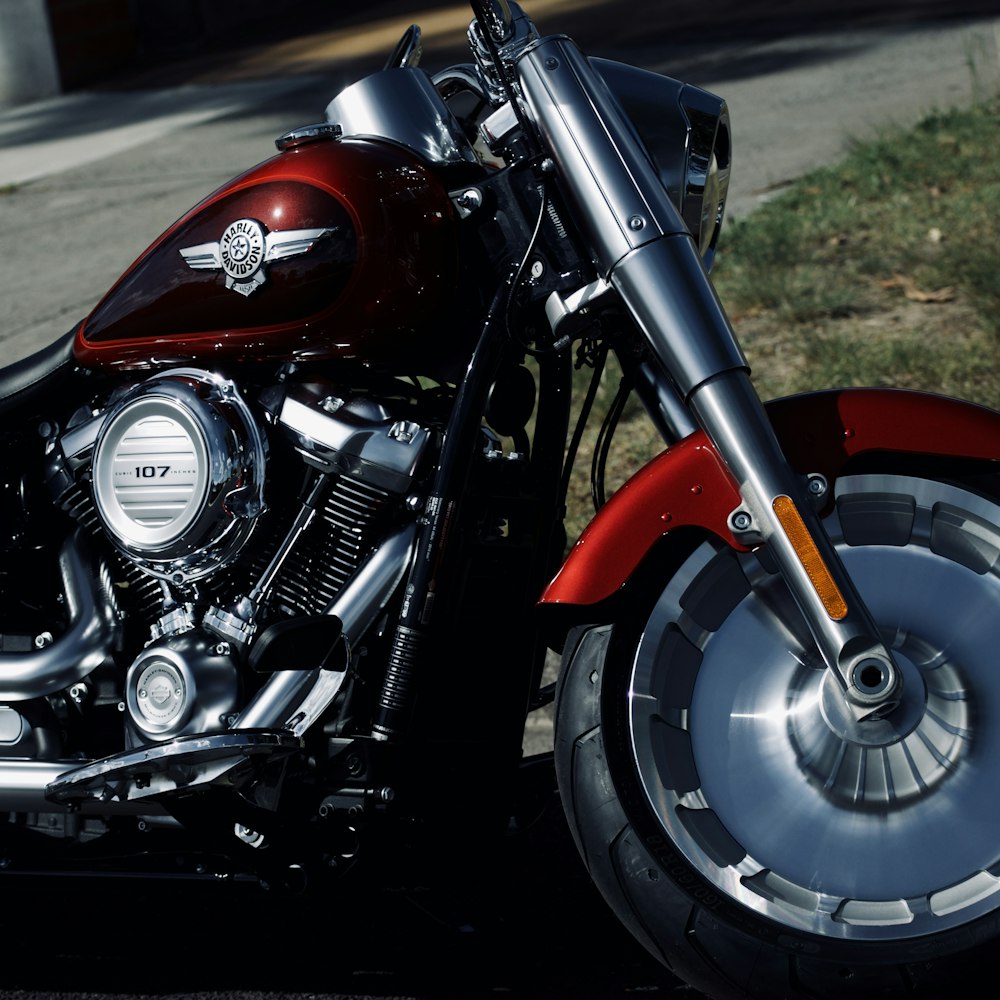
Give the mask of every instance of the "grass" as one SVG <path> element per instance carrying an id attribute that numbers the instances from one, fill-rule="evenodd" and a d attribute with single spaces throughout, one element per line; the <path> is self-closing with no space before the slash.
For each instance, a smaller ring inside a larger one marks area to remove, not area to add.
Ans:
<path id="1" fill-rule="evenodd" d="M 876 141 L 857 145 L 842 162 L 809 174 L 744 219 L 724 227 L 712 277 L 750 363 L 755 384 L 764 399 L 812 389 L 854 385 L 898 386 L 940 392 L 1000 408 L 1000 161 L 995 152 L 1000 122 L 1000 101 L 995 99 L 928 117 L 912 130 L 887 132 Z M 662 447 L 637 406 L 619 429 L 608 477 L 611 490 Z M 586 470 L 590 459 L 584 449 L 570 497 L 572 538 L 592 514 Z"/>
<path id="2" fill-rule="evenodd" d="M 993 101 L 927 118 L 913 130 L 889 134 L 857 148 L 840 164 L 811 173 L 780 197 L 725 231 L 713 279 L 752 365 L 759 390 L 765 398 L 824 386 L 856 384 L 897 385 L 949 393 L 1000 408 L 1000 290 L 997 255 L 1000 244 L 1000 162 L 993 153 L 1000 120 L 1000 103 Z"/>

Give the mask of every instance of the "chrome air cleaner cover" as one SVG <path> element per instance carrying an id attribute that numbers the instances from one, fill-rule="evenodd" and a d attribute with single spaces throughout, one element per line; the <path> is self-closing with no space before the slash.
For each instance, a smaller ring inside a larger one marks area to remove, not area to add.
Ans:
<path id="1" fill-rule="evenodd" d="M 232 381 L 195 369 L 175 369 L 138 385 L 123 396 L 106 414 L 95 443 L 92 466 L 94 503 L 101 522 L 116 545 L 149 574 L 179 582 L 197 579 L 212 573 L 236 555 L 263 509 L 263 488 L 266 445 L 255 421 Z"/>

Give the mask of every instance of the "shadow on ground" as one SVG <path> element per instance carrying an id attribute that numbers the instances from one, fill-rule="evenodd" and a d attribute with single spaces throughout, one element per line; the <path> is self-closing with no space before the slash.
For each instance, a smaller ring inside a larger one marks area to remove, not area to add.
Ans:
<path id="1" fill-rule="evenodd" d="M 452 995 L 469 1000 L 501 994 L 511 998 L 573 997 L 618 1000 L 640 993 L 650 996 L 700 996 L 670 977 L 622 929 L 587 879 L 556 804 L 531 828 L 509 839 L 502 850 L 463 862 L 454 882 L 405 892 L 383 889 L 366 896 L 353 888 L 319 898 L 261 892 L 255 888 L 200 883 L 181 888 L 156 882 L 21 883 L 5 875 L 6 915 L 0 922 L 3 942 L 0 993 L 7 1000 L 110 998 L 190 997 L 205 994 L 214 998 L 349 997 L 434 999 Z"/>
<path id="2" fill-rule="evenodd" d="M 660 0 L 562 0 L 524 0 L 522 6 L 543 33 L 566 33 L 575 39 L 586 52 L 627 60 L 627 53 L 659 47 L 680 76 L 711 74 L 713 79 L 730 79 L 788 65 L 790 57 L 798 63 L 823 61 L 826 51 L 820 37 L 831 32 L 890 30 L 900 32 L 950 21 L 997 17 L 996 0 L 814 0 L 808 4 L 791 5 L 785 0 L 717 0 L 711 5 L 695 3 L 665 4 Z M 256 72 L 267 72 L 269 52 L 274 54 L 273 72 L 338 73 L 346 67 L 300 59 L 294 66 L 282 62 L 282 45 L 295 41 L 380 27 L 402 32 L 410 23 L 453 14 L 456 27 L 441 44 L 430 40 L 427 62 L 433 57 L 435 69 L 455 58 L 467 61 L 467 51 L 459 48 L 461 28 L 471 17 L 456 0 L 375 0 L 366 4 L 302 3 L 275 6 L 275 11 L 246 21 L 212 25 L 212 29 L 186 33 L 183 47 L 155 47 L 155 32 L 146 33 L 154 40 L 127 69 L 106 82 L 111 87 L 164 86 L 183 82 L 241 60 L 252 60 Z M 820 36 L 796 55 L 782 54 L 780 63 L 763 63 L 761 54 L 749 55 L 748 48 L 795 36 Z M 380 61 L 372 56 L 351 66 L 349 76 L 379 68 Z M 717 52 L 709 65 L 696 61 L 700 52 Z"/>

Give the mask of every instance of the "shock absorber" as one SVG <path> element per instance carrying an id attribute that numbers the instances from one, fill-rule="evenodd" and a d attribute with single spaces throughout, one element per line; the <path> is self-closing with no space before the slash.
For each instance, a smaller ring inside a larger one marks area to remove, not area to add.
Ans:
<path id="1" fill-rule="evenodd" d="M 450 416 L 435 481 L 421 521 L 416 551 L 394 637 L 392 653 L 380 695 L 372 735 L 376 740 L 389 740 L 405 732 L 412 709 L 421 656 L 434 619 L 435 606 L 441 599 L 449 545 L 460 514 L 460 499 L 464 492 L 490 388 L 497 374 L 507 340 L 504 313 L 510 293 L 513 272 L 500 286 L 488 311 L 478 343 L 464 380 L 461 384 Z"/>

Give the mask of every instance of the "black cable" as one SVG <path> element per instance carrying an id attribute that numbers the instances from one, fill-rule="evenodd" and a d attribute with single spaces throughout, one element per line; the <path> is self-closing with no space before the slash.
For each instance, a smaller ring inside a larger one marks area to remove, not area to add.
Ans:
<path id="1" fill-rule="evenodd" d="M 550 349 L 546 351 L 539 351 L 530 347 L 523 339 L 515 335 L 511 327 L 510 321 L 514 305 L 514 298 L 539 236 L 547 211 L 548 197 L 546 181 L 543 177 L 540 192 L 541 203 L 535 225 L 524 254 L 515 272 L 512 280 L 507 302 L 505 321 L 507 332 L 510 339 L 515 341 L 528 355 L 535 357 L 548 353 Z"/>
<path id="2" fill-rule="evenodd" d="M 602 346 L 596 353 L 596 359 L 594 363 L 594 371 L 585 397 L 583 401 L 575 429 L 567 450 L 563 472 L 561 487 L 561 501 L 564 507 L 568 495 L 570 478 L 575 462 L 575 458 L 596 396 L 607 358 L 608 348 Z"/>
<path id="3" fill-rule="evenodd" d="M 631 392 L 631 386 L 623 376 L 611 405 L 599 431 L 591 464 L 591 493 L 595 511 L 599 511 L 606 502 L 605 486 L 606 468 L 611 443 Z"/>

